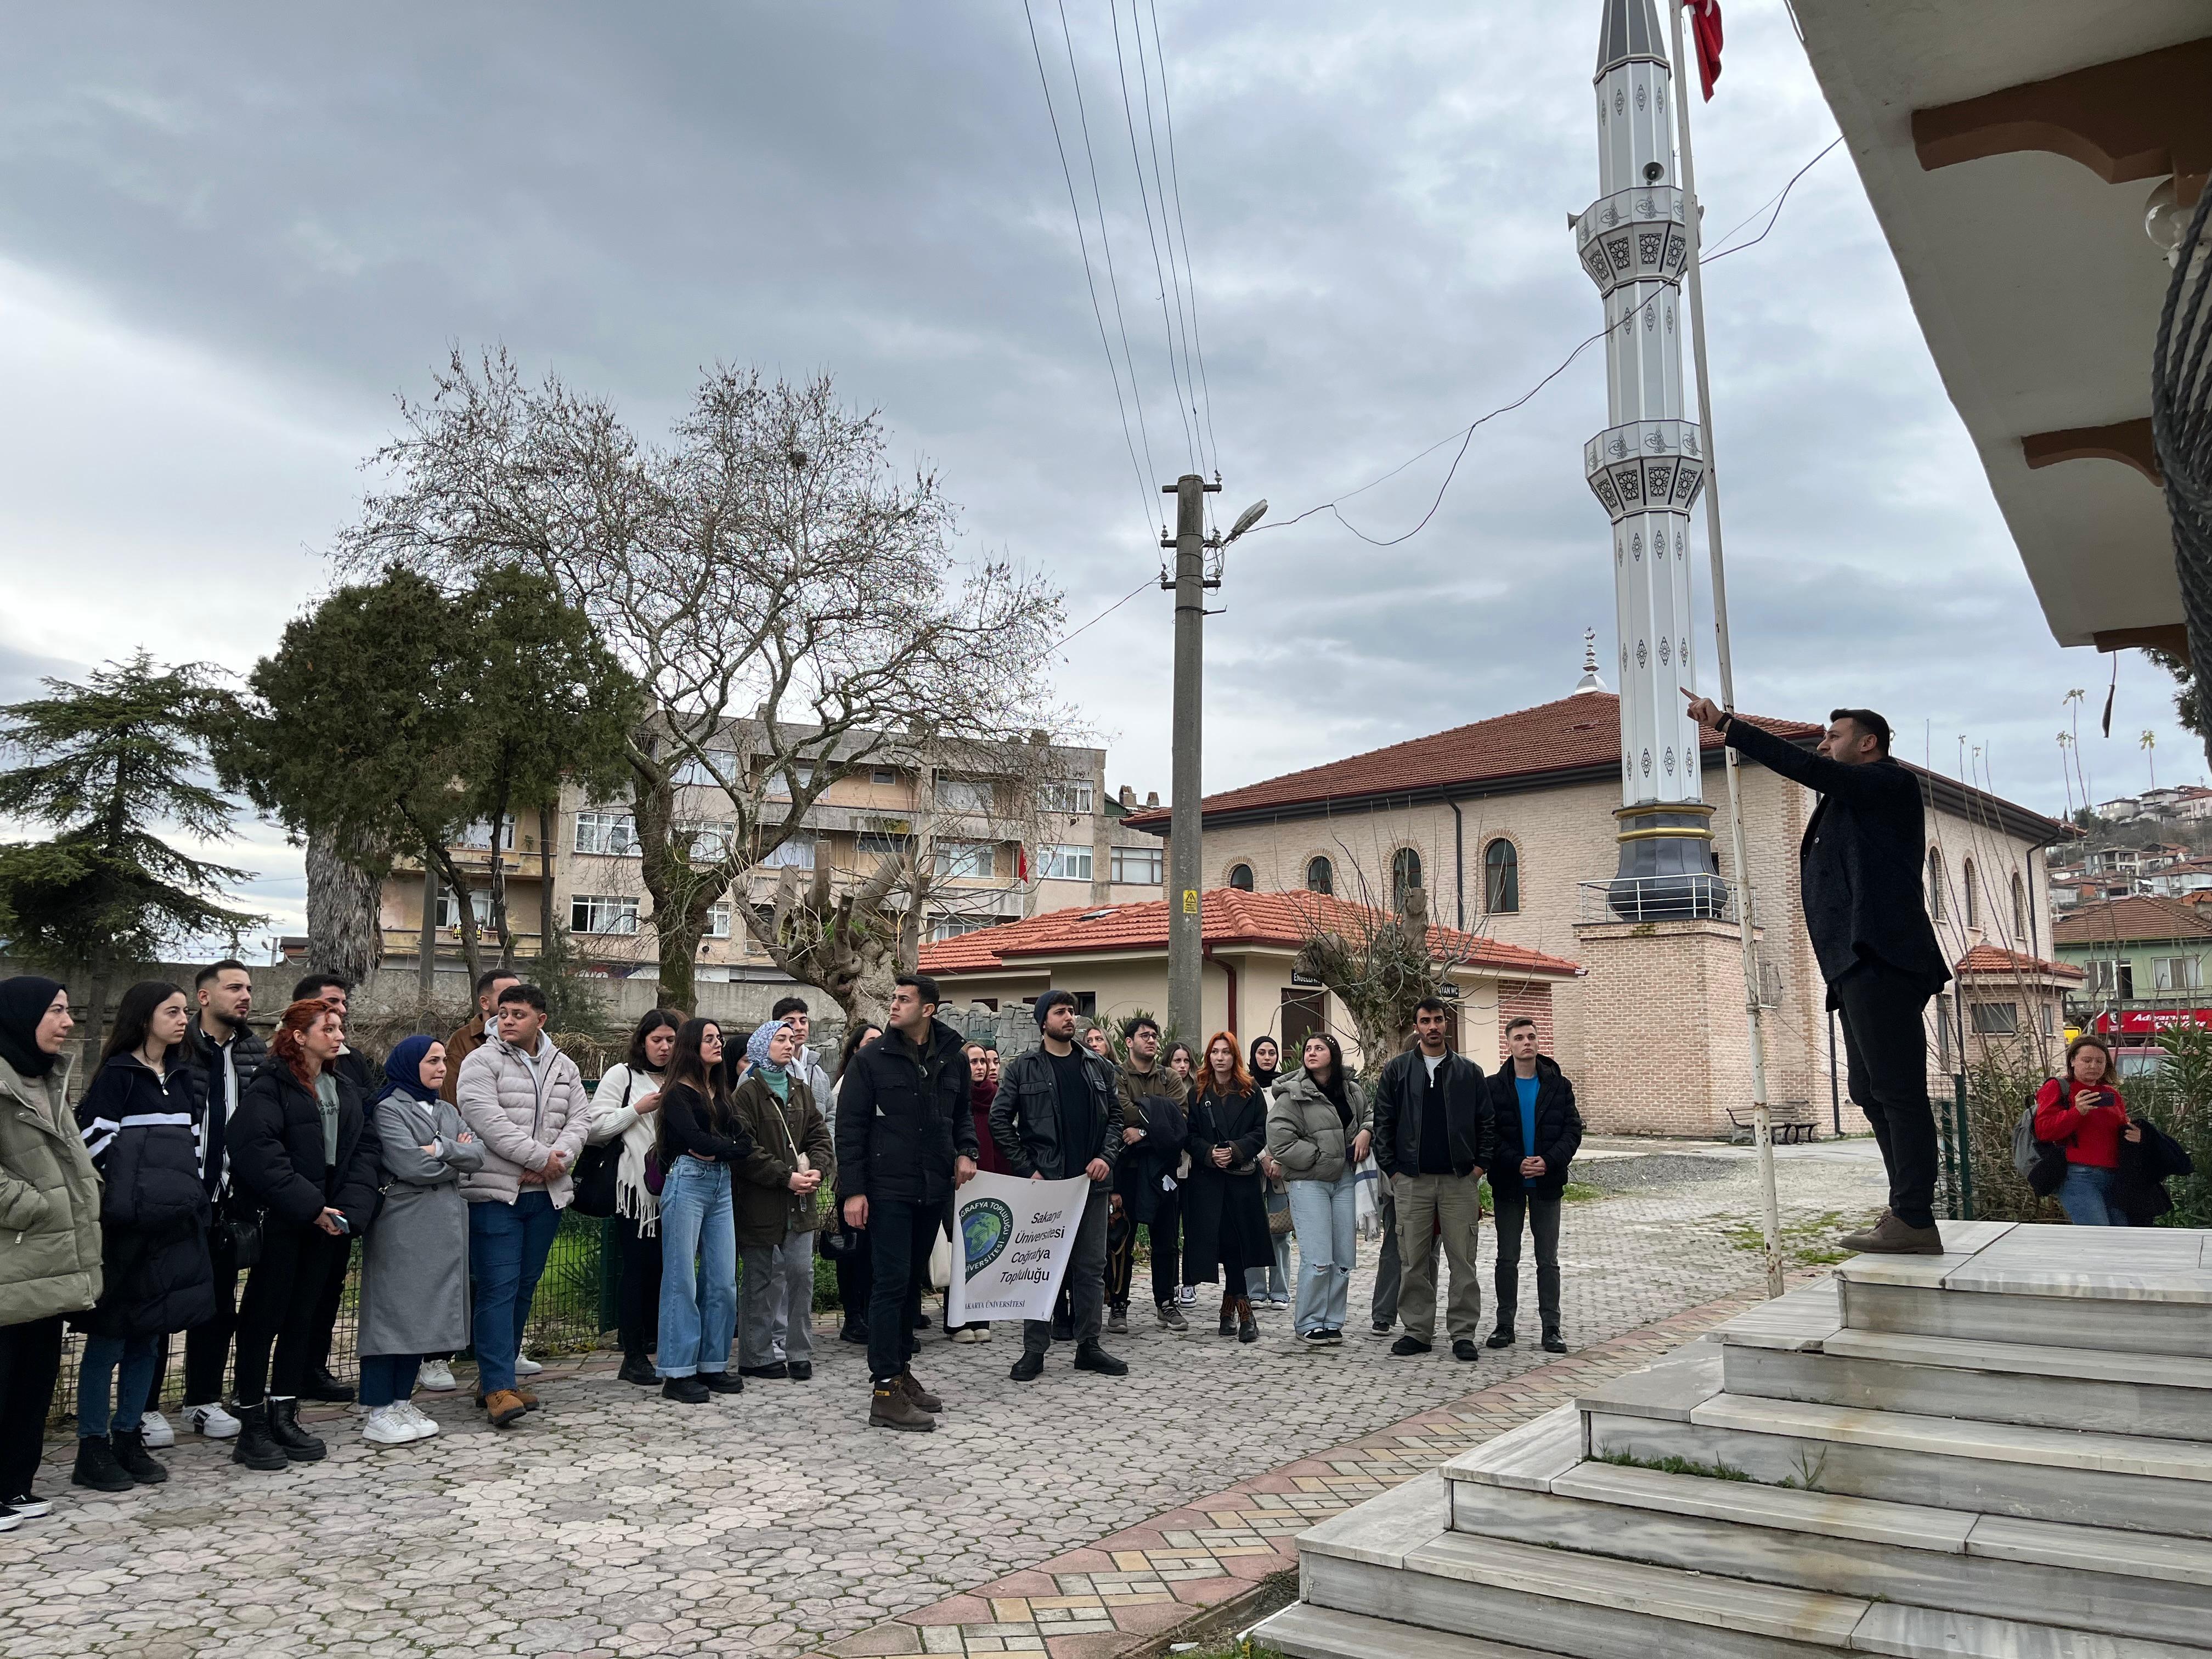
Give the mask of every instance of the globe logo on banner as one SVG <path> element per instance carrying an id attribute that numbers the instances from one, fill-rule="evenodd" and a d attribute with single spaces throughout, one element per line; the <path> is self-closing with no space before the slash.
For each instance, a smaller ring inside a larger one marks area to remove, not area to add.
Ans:
<path id="1" fill-rule="evenodd" d="M 966 1277 L 970 1280 L 985 1269 L 1006 1249 L 1013 1232 L 1014 1218 L 1011 1207 L 997 1199 L 982 1198 L 967 1206 L 961 1220 Z"/>

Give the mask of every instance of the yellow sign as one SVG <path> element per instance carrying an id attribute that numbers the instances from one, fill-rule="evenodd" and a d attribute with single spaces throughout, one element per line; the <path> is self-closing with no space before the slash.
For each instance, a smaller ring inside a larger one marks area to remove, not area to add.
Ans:
<path id="1" fill-rule="evenodd" d="M 1200 914 L 1200 909 L 1199 894 L 1196 890 L 1184 890 L 1182 895 L 1182 913 L 1188 915 L 1195 915 Z"/>

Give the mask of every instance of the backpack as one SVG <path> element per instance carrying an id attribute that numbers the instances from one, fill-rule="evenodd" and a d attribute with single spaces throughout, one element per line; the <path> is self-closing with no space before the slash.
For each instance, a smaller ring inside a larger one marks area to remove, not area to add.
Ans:
<path id="1" fill-rule="evenodd" d="M 2066 1162 L 2063 1147 L 2036 1138 L 2034 1124 L 2038 1104 L 2031 1093 L 2014 1128 L 2012 1159 L 2015 1170 L 2039 1196 L 2049 1196 L 2063 1182 Z M 2062 1102 L 2070 1098 L 2071 1082 L 2062 1083 Z"/>
<path id="2" fill-rule="evenodd" d="M 581 1215 L 599 1218 L 611 1218 L 617 1213 L 617 1184 L 623 1137 L 617 1136 L 605 1142 L 585 1146 L 580 1152 L 572 1178 L 571 1207 Z M 617 1110 L 628 1106 L 634 1086 L 634 1077 L 626 1077 L 625 1087 Z"/>

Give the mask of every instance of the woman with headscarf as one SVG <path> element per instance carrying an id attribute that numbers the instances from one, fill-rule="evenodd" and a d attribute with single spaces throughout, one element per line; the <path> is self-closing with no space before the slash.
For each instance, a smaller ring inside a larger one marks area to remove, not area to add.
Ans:
<path id="1" fill-rule="evenodd" d="M 468 1207 L 458 1185 L 460 1176 L 483 1169 L 483 1145 L 464 1126 L 458 1107 L 440 1097 L 449 1065 L 444 1043 L 420 1034 L 398 1042 L 385 1063 L 385 1084 L 371 1109 L 386 1180 L 383 1201 L 364 1240 L 359 1291 L 360 1400 L 369 1412 L 362 1437 L 374 1445 L 396 1445 L 430 1437 L 440 1427 L 410 1400 L 422 1354 L 458 1351 L 471 1343 Z"/>
<path id="2" fill-rule="evenodd" d="M 1291 1232 L 1288 1192 L 1279 1164 L 1263 1149 L 1259 1162 L 1270 1236 L 1271 1255 L 1265 1264 L 1248 1267 L 1248 1299 L 1255 1304 L 1262 1303 L 1272 1310 L 1291 1306 Z M 1264 1109 L 1279 1077 L 1279 1045 L 1273 1036 L 1263 1033 L 1252 1040 L 1248 1051 L 1248 1070 Z"/>
<path id="3" fill-rule="evenodd" d="M 200 1164 L 199 1125 L 204 1103 L 180 1048 L 189 1018 L 184 990 L 165 980 L 134 983 L 122 996 L 99 1071 L 76 1110 L 86 1148 L 102 1179 L 101 1231 L 104 1285 L 96 1306 L 70 1319 L 86 1335 L 79 1368 L 77 1455 L 71 1483 L 96 1491 L 116 1492 L 166 1481 L 168 1471 L 148 1452 L 141 1423 L 164 1338 L 212 1315 L 215 1282 L 207 1237 L 212 1212 Z"/>
<path id="4" fill-rule="evenodd" d="M 1356 1243 L 1355 1189 L 1358 1164 L 1366 1158 L 1371 1137 L 1371 1107 L 1358 1083 L 1346 1075 L 1340 1048 L 1334 1036 L 1316 1032 L 1304 1041 L 1302 1070 L 1278 1083 L 1267 1118 L 1267 1150 L 1285 1171 L 1298 1242 L 1300 1262 L 1295 1332 L 1301 1343 L 1318 1346 L 1340 1343 Z"/>
<path id="5" fill-rule="evenodd" d="M 1266 1261 L 1272 1253 L 1258 1162 L 1266 1137 L 1267 1101 L 1245 1072 L 1232 1032 L 1217 1032 L 1206 1045 L 1206 1067 L 1191 1109 L 1188 1154 L 1191 1173 L 1184 1188 L 1185 1270 L 1197 1282 L 1212 1282 L 1218 1264 L 1222 1291 L 1218 1332 L 1251 1344 L 1259 1335 L 1248 1294 L 1247 1266 Z"/>
<path id="6" fill-rule="evenodd" d="M 839 1340 L 865 1347 L 868 1340 L 867 1309 L 873 1283 L 868 1234 L 865 1229 L 845 1227 L 841 1214 L 832 1213 L 823 1232 L 823 1251 L 834 1256 L 841 1315 Z M 826 1115 L 834 1139 L 836 1106 L 845 1077 L 860 1049 L 881 1037 L 883 1027 L 870 1022 L 860 1022 L 849 1028 L 840 1051 L 836 1081 Z"/>
<path id="7" fill-rule="evenodd" d="M 597 1146 L 619 1140 L 615 1188 L 615 1224 L 620 1273 L 617 1302 L 618 1334 L 623 1357 L 617 1377 L 637 1386 L 653 1387 L 659 1381 L 649 1358 L 656 1340 L 662 1251 L 658 1236 L 657 1160 L 649 1182 L 647 1163 L 655 1152 L 657 1112 L 681 1017 L 665 1008 L 657 1008 L 642 1016 L 633 1033 L 627 1058 L 603 1074 L 592 1095 L 594 1117 L 586 1144 Z"/>
<path id="8" fill-rule="evenodd" d="M 657 1370 L 663 1378 L 663 1398 L 685 1404 L 704 1403 L 714 1394 L 742 1392 L 744 1381 L 727 1369 L 736 1318 L 736 1261 L 731 1171 L 753 1151 L 737 1119 L 727 1082 L 726 1045 L 718 1022 L 695 1017 L 680 1028 L 673 1048 L 659 1112 L 658 1158 L 665 1174 L 659 1220 L 664 1255 Z"/>
<path id="9" fill-rule="evenodd" d="M 755 1030 L 747 1046 L 748 1073 L 732 1099 L 738 1121 L 751 1149 L 733 1168 L 734 1231 L 743 1270 L 739 1336 L 740 1376 L 798 1381 L 811 1380 L 814 1237 L 826 1206 L 823 1183 L 835 1171 L 835 1149 L 824 1115 L 794 1064 L 802 1047 L 792 1025 L 775 1019 Z"/>
<path id="10" fill-rule="evenodd" d="M 228 1139 L 237 1205 L 261 1211 L 262 1250 L 241 1297 L 234 1383 L 241 1430 L 234 1443 L 234 1462 L 264 1471 L 324 1458 L 327 1447 L 298 1425 L 298 1395 L 320 1340 L 321 1293 L 327 1273 L 344 1272 L 349 1237 L 367 1231 L 378 1204 L 380 1151 L 358 1090 L 334 1067 L 345 1046 L 343 1017 L 333 1002 L 309 997 L 289 1005 L 270 1043 L 270 1057 L 244 1089 Z"/>

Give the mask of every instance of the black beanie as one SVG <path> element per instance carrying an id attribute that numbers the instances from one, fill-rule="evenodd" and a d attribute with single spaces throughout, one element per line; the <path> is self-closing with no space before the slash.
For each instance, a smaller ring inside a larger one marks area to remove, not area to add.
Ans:
<path id="1" fill-rule="evenodd" d="M 1072 993 L 1054 988 L 1042 994 L 1035 1003 L 1033 1012 L 1038 1028 L 1042 1030 L 1051 1009 L 1062 1004 L 1073 1006 L 1076 1000 Z"/>

